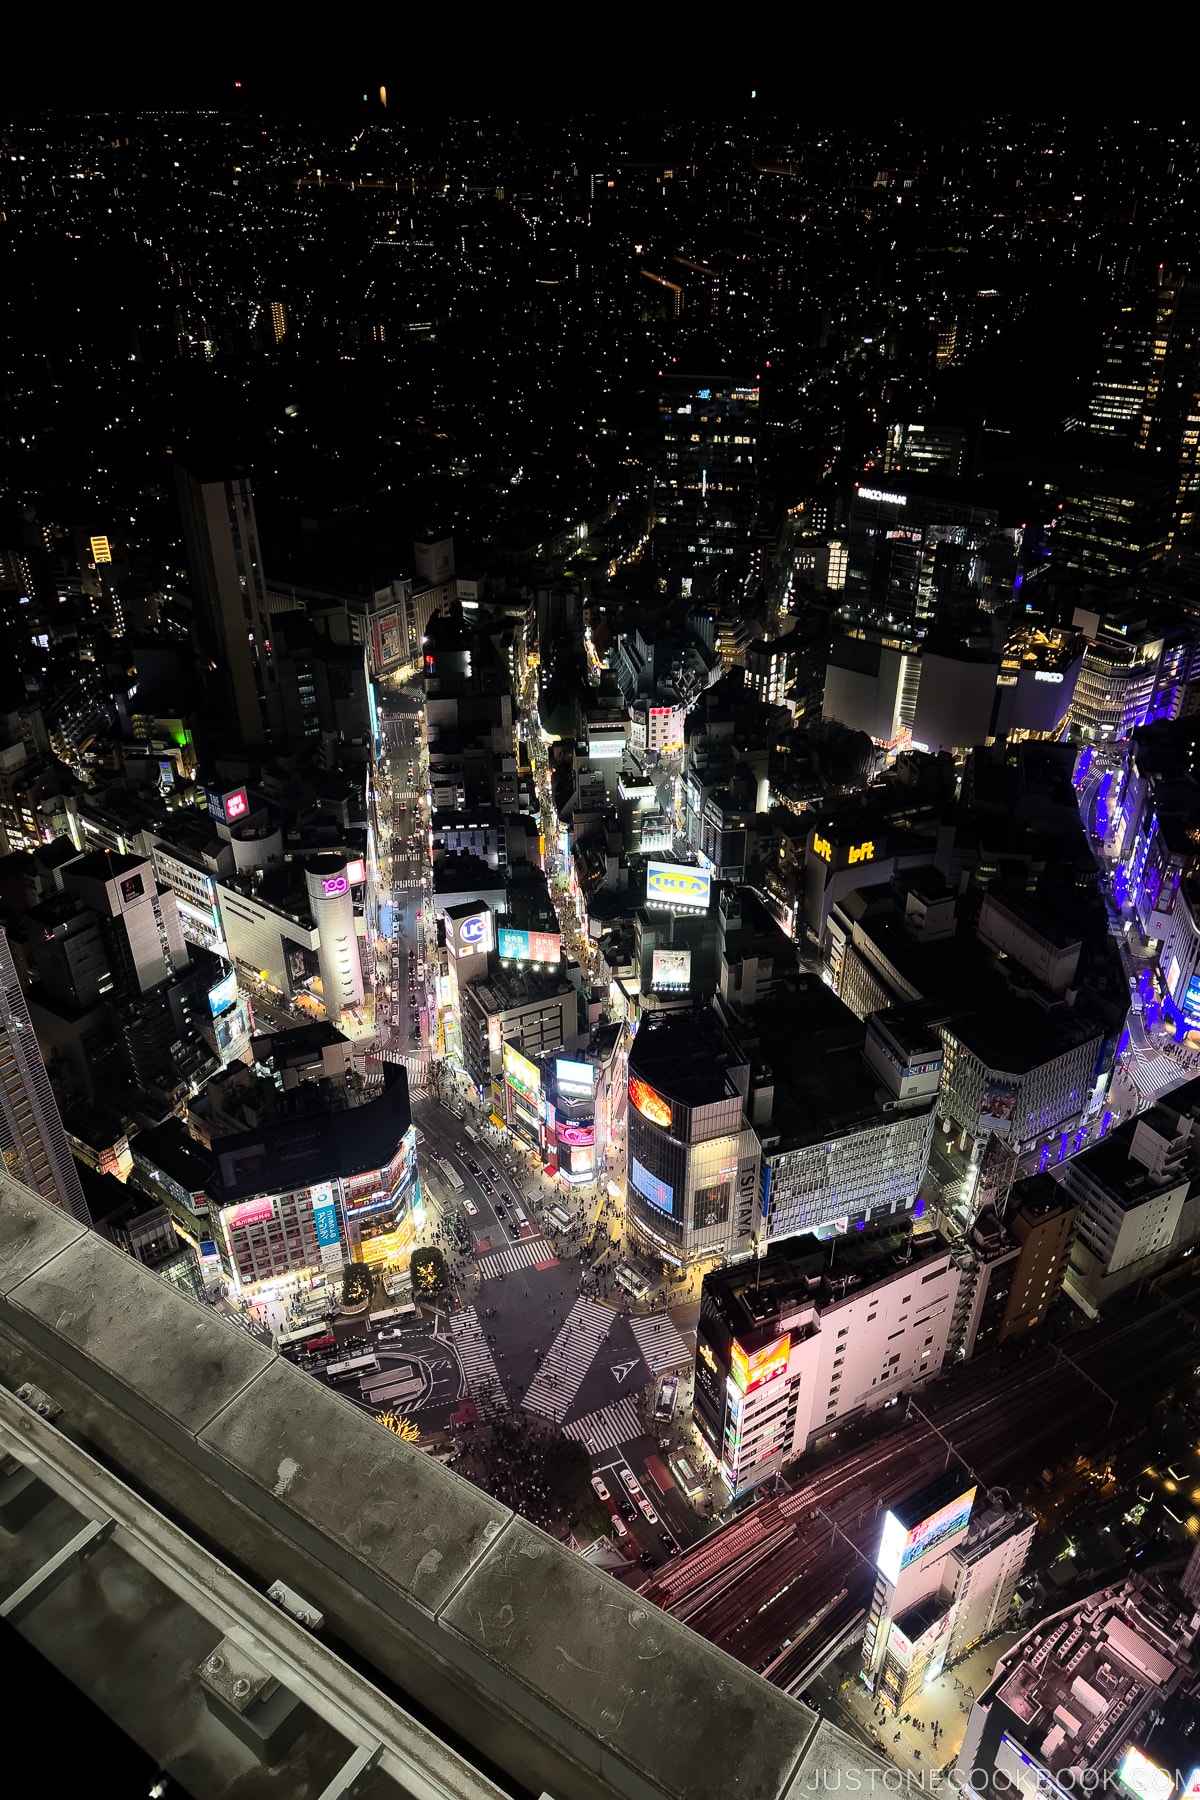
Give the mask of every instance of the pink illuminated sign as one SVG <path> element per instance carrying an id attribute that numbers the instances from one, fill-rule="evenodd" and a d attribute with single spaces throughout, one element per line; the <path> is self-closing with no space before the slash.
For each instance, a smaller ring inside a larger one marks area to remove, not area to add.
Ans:
<path id="1" fill-rule="evenodd" d="M 244 1228 L 274 1218 L 274 1203 L 271 1198 L 249 1202 L 235 1207 L 224 1213 L 225 1224 L 230 1230 Z"/>
<path id="2" fill-rule="evenodd" d="M 348 891 L 349 881 L 345 874 L 322 880 L 322 887 L 323 895 L 327 897 L 342 895 Z"/>
<path id="3" fill-rule="evenodd" d="M 244 816 L 248 811 L 248 802 L 245 790 L 238 790 L 225 796 L 224 801 L 226 819 L 230 821 Z"/>

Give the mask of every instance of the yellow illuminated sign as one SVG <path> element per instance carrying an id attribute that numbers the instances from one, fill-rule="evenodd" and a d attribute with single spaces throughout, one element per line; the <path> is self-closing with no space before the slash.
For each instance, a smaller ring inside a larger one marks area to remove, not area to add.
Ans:
<path id="1" fill-rule="evenodd" d="M 850 847 L 848 851 L 848 864 L 853 865 L 872 861 L 875 856 L 875 846 L 873 841 L 869 840 L 858 845 Z M 833 848 L 829 840 L 818 835 L 813 840 L 813 852 L 830 864 L 833 859 Z"/>
<path id="2" fill-rule="evenodd" d="M 107 564 L 113 561 L 109 540 L 106 535 L 90 537 L 90 547 L 93 560 L 96 564 Z"/>

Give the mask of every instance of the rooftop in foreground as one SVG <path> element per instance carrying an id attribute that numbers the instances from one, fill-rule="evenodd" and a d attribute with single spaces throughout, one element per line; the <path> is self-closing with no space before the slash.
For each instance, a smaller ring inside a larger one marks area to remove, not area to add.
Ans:
<path id="1" fill-rule="evenodd" d="M 0 1183 L 0 1442 L 59 1495 L 22 1530 L 0 1530 L 0 1593 L 27 1584 L 22 1632 L 199 1796 L 229 1794 L 233 1768 L 248 1794 L 309 1795 L 361 1747 L 365 1730 L 389 1747 L 371 1796 L 403 1791 L 424 1800 L 525 1791 L 576 1800 L 678 1796 L 680 1800 L 784 1800 L 845 1770 L 883 1767 L 816 1716 L 305 1375 L 6 1177 Z M 314 1752 L 307 1766 L 284 1763 L 269 1781 L 224 1732 L 216 1743 L 196 1690 L 198 1664 L 230 1633 L 254 1662 L 303 1699 Z M 292 1630 L 262 1595 L 281 1579 L 325 1616 L 320 1633 Z M 64 1552 L 53 1593 L 46 1563 L 82 1530 L 84 1520 L 110 1519 L 84 1568 Z M 30 1382 L 62 1409 L 53 1425 L 13 1396 Z"/>

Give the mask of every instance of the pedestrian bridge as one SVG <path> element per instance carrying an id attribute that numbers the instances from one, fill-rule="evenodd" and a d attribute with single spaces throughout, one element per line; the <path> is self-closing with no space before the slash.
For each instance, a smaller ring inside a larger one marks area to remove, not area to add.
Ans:
<path id="1" fill-rule="evenodd" d="M 551 1795 L 557 1800 L 796 1800 L 805 1791 L 883 1781 L 883 1766 L 834 1728 L 265 1348 L 13 1181 L 0 1177 L 0 1613 L 197 1799 L 408 1794 L 419 1800 Z"/>

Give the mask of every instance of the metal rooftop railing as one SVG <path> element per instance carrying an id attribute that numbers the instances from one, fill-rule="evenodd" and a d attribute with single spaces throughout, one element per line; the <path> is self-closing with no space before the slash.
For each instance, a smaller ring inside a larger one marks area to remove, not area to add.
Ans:
<path id="1" fill-rule="evenodd" d="M 786 1800 L 820 1786 L 882 1784 L 886 1766 L 833 1727 L 359 1411 L 15 1182 L 0 1177 L 0 1453 L 0 1587 L 0 1613 L 195 1796 L 394 1796 L 439 1800 L 551 1794 L 557 1799 Z"/>

